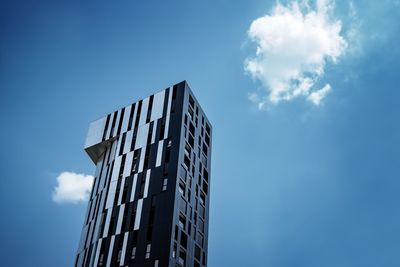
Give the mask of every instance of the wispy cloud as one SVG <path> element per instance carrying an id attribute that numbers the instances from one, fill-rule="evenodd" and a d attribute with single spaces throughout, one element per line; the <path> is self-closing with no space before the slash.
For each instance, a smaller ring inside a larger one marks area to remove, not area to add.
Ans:
<path id="1" fill-rule="evenodd" d="M 80 174 L 72 172 L 62 172 L 57 178 L 57 186 L 54 188 L 52 196 L 54 202 L 59 203 L 75 203 L 83 202 L 88 200 L 91 189 L 93 183 L 94 177 L 90 175 Z"/>
<path id="2" fill-rule="evenodd" d="M 245 63 L 245 70 L 256 80 L 261 82 L 263 90 L 251 93 L 248 98 L 262 109 L 269 104 L 276 104 L 282 101 L 289 101 L 297 97 L 303 96 L 315 105 L 320 105 L 332 86 L 325 84 L 321 89 L 315 88 L 318 81 L 324 76 L 326 62 L 336 63 L 338 58 L 342 55 L 348 46 L 347 42 L 341 33 L 342 27 L 342 22 L 332 17 L 333 3 L 327 0 L 318 0 L 314 5 L 307 1 L 298 2 L 294 0 L 287 5 L 277 4 L 270 13 L 253 21 L 248 32 L 248 36 L 257 46 L 256 55 L 247 59 Z"/>

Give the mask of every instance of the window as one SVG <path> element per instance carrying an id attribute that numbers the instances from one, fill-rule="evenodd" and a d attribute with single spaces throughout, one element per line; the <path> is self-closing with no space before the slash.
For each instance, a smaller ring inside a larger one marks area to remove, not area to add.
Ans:
<path id="1" fill-rule="evenodd" d="M 189 126 L 189 130 L 190 132 L 194 137 L 195 133 L 195 127 L 194 126 L 190 121 Z"/>
<path id="2" fill-rule="evenodd" d="M 130 217 L 131 215 L 130 221 L 130 223 L 129 228 L 131 232 L 134 228 L 134 224 L 136 215 L 136 202 L 134 202 L 130 205 L 132 205 L 132 211 Z"/>
<path id="3" fill-rule="evenodd" d="M 208 135 L 205 135 L 205 141 L 208 146 L 209 146 L 210 142 L 210 139 Z"/>
<path id="4" fill-rule="evenodd" d="M 120 262 L 122 253 L 122 250 L 120 250 L 118 251 L 117 262 Z"/>
<path id="5" fill-rule="evenodd" d="M 195 245 L 195 254 L 194 252 L 195 260 L 196 258 L 199 262 L 200 260 L 201 254 L 201 250 L 199 246 Z"/>
<path id="6" fill-rule="evenodd" d="M 180 228 L 185 229 L 186 221 L 186 219 L 184 215 L 180 214 L 179 217 L 179 227 L 182 227 Z"/>
<path id="7" fill-rule="evenodd" d="M 101 266 L 103 265 L 104 254 L 101 254 L 99 258 L 99 262 L 98 265 Z"/>
<path id="8" fill-rule="evenodd" d="M 189 171 L 190 168 L 190 160 L 185 154 L 184 159 L 184 164 Z"/>
<path id="9" fill-rule="evenodd" d="M 198 226 L 202 233 L 203 232 L 204 234 L 204 222 L 201 218 L 197 221 L 199 222 L 198 225 Z"/>
<path id="10" fill-rule="evenodd" d="M 165 117 L 163 117 L 161 123 L 160 131 L 159 136 L 159 140 L 163 140 L 164 138 L 165 128 L 165 124 L 166 122 L 165 119 L 166 121 Z"/>
<path id="11" fill-rule="evenodd" d="M 141 173 L 142 178 L 141 181 L 139 192 L 139 200 L 141 197 L 142 199 L 144 195 L 145 183 L 145 177 L 144 173 Z"/>
<path id="12" fill-rule="evenodd" d="M 179 182 L 179 186 L 178 189 L 180 193 L 184 196 L 185 196 L 185 185 L 181 182 Z"/>
<path id="13" fill-rule="evenodd" d="M 182 250 L 180 250 L 178 261 L 180 263 L 178 264 L 185 265 L 186 257 L 186 252 Z"/>
<path id="14" fill-rule="evenodd" d="M 167 184 L 168 180 L 169 179 L 165 178 L 164 177 L 162 187 L 162 191 L 166 191 L 167 187 Z"/>
<path id="15" fill-rule="evenodd" d="M 203 175 L 204 179 L 208 182 L 209 174 L 208 176 L 208 172 L 204 167 L 203 171 Z"/>
<path id="16" fill-rule="evenodd" d="M 194 147 L 194 139 L 192 135 L 190 133 L 188 136 L 188 140 L 191 147 Z"/>
<path id="17" fill-rule="evenodd" d="M 134 105 L 133 103 L 131 107 L 130 114 L 128 124 L 128 129 L 127 129 L 128 131 L 131 130 L 133 118 L 134 111 L 135 107 L 135 102 Z"/>
<path id="18" fill-rule="evenodd" d="M 152 140 L 153 130 L 154 126 L 154 122 L 150 122 L 149 127 L 147 139 L 147 145 L 150 145 Z"/>
<path id="19" fill-rule="evenodd" d="M 189 103 L 194 109 L 195 103 L 193 98 L 190 94 L 189 96 Z"/>
<path id="20" fill-rule="evenodd" d="M 202 191 L 200 194 L 200 203 L 203 205 L 205 205 L 205 195 Z"/>
<path id="21" fill-rule="evenodd" d="M 199 210 L 199 215 L 202 217 L 200 218 L 205 218 L 205 210 L 203 206 L 201 205 L 198 206 Z"/>
<path id="22" fill-rule="evenodd" d="M 186 177 L 187 173 L 185 168 L 181 165 L 180 168 L 180 176 L 183 181 L 186 181 Z"/>
<path id="23" fill-rule="evenodd" d="M 180 210 L 183 214 L 187 214 L 186 213 L 187 204 L 183 197 L 181 197 L 180 202 Z"/>
<path id="24" fill-rule="evenodd" d="M 139 154 L 139 150 L 135 150 L 134 152 L 132 164 L 131 174 L 135 173 L 137 170 L 138 160 Z"/>
<path id="25" fill-rule="evenodd" d="M 168 163 L 170 160 L 171 151 L 170 147 L 167 146 L 166 152 L 165 155 L 165 163 Z"/>
<path id="26" fill-rule="evenodd" d="M 146 118 L 146 123 L 150 122 L 150 121 L 152 110 L 154 95 L 150 96 L 149 102 L 147 115 Z"/>
<path id="27" fill-rule="evenodd" d="M 107 117 L 105 126 L 105 130 L 103 134 L 102 140 L 104 141 L 106 139 L 106 135 L 108 127 L 110 122 L 110 118 L 111 114 L 110 113 Z"/>
<path id="28" fill-rule="evenodd" d="M 134 126 L 136 130 L 138 127 L 139 121 L 141 113 L 142 105 L 142 100 L 140 100 L 138 104 L 138 108 L 136 117 L 135 126 Z"/>
<path id="29" fill-rule="evenodd" d="M 122 178 L 125 165 L 126 158 L 126 154 L 125 154 L 122 156 L 120 168 L 119 170 L 119 174 L 118 177 L 121 178 Z"/>
<path id="30" fill-rule="evenodd" d="M 136 141 L 137 137 L 137 133 L 138 129 L 137 128 L 133 130 L 132 139 L 131 144 L 130 151 L 133 151 L 135 148 Z"/>
<path id="31" fill-rule="evenodd" d="M 111 236 L 114 232 L 114 228 L 116 220 L 116 216 L 117 215 L 113 214 L 110 220 L 110 222 L 108 232 L 108 236 Z"/>
<path id="32" fill-rule="evenodd" d="M 150 258 L 151 248 L 151 244 L 147 244 L 146 248 L 145 259 L 149 259 Z"/>
<path id="33" fill-rule="evenodd" d="M 126 133 L 123 133 L 121 141 L 121 145 L 120 146 L 118 155 L 122 155 L 123 153 L 124 148 L 126 139 Z"/>
<path id="34" fill-rule="evenodd" d="M 121 111 L 120 118 L 117 130 L 117 135 L 119 135 L 121 131 L 122 123 L 124 117 L 125 109 L 124 107 Z"/>
<path id="35" fill-rule="evenodd" d="M 181 232 L 181 239 L 180 243 L 183 248 L 187 249 L 187 239 L 188 241 L 187 235 L 183 232 Z"/>
<path id="36" fill-rule="evenodd" d="M 118 111 L 115 111 L 113 115 L 113 119 L 112 121 L 110 133 L 109 137 L 112 137 L 113 135 L 114 127 L 115 129 L 116 119 Z"/>
<path id="37" fill-rule="evenodd" d="M 204 180 L 203 182 L 203 190 L 207 195 L 208 191 L 208 185 Z"/>
<path id="38" fill-rule="evenodd" d="M 129 210 L 127 206 L 126 206 L 124 210 L 123 218 L 121 226 L 121 232 L 125 232 L 127 222 L 128 216 L 128 212 Z"/>
<path id="39" fill-rule="evenodd" d="M 189 157 L 190 159 L 191 152 L 191 148 L 187 142 L 185 144 L 185 155 Z"/>
<path id="40" fill-rule="evenodd" d="M 128 181 L 125 181 L 124 188 L 123 187 L 123 192 L 122 196 L 121 203 L 122 204 L 126 202 L 128 187 Z"/>
<path id="41" fill-rule="evenodd" d="M 172 99 L 175 100 L 176 99 L 177 91 L 177 86 L 174 86 L 172 90 L 173 90 L 172 93 Z"/>
<path id="42" fill-rule="evenodd" d="M 208 152 L 208 148 L 204 142 L 202 145 L 202 149 L 203 153 L 207 156 Z"/>
<path id="43" fill-rule="evenodd" d="M 203 235 L 199 232 L 197 232 L 197 243 L 200 244 L 201 247 L 203 247 Z"/>
<path id="44" fill-rule="evenodd" d="M 136 255 L 136 246 L 135 246 L 132 248 L 131 259 L 135 259 Z"/>
<path id="45" fill-rule="evenodd" d="M 172 255 L 173 258 L 176 258 L 177 246 L 175 242 L 174 245 Z"/>

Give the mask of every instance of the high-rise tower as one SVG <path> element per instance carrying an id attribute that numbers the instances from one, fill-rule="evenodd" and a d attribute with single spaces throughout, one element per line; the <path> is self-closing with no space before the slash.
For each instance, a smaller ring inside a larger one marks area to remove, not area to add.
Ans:
<path id="1" fill-rule="evenodd" d="M 75 266 L 103 266 L 172 267 L 181 266 L 194 267 L 207 266 L 207 256 L 212 130 L 211 125 L 185 80 L 184 81 L 114 112 L 90 124 L 85 146 L 85 150 L 96 165 L 96 172 L 79 245 Z"/>

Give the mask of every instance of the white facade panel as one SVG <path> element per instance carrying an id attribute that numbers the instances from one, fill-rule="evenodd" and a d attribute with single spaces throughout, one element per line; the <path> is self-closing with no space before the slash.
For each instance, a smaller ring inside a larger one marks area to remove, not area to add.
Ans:
<path id="1" fill-rule="evenodd" d="M 109 225 L 110 223 L 112 210 L 106 210 L 106 217 L 107 215 L 104 228 L 102 235 L 102 237 L 106 237 L 109 229 Z"/>
<path id="2" fill-rule="evenodd" d="M 157 150 L 156 165 L 155 167 L 159 167 L 161 164 L 163 149 L 163 144 L 164 140 L 160 140 L 162 141 L 159 141 Z"/>
<path id="3" fill-rule="evenodd" d="M 145 155 L 146 151 L 146 147 L 143 147 L 140 154 L 139 165 L 138 172 L 142 172 L 143 171 L 144 163 Z"/>
<path id="4" fill-rule="evenodd" d="M 97 243 L 97 247 L 94 261 L 93 266 L 98 266 L 98 262 L 100 250 L 101 249 L 102 241 L 104 239 L 99 239 L 99 241 Z"/>
<path id="5" fill-rule="evenodd" d="M 126 177 L 130 175 L 131 173 L 133 158 L 134 151 L 133 153 L 133 151 L 126 154 L 125 164 L 123 172 L 123 177 Z"/>
<path id="6" fill-rule="evenodd" d="M 142 211 L 143 199 L 139 199 L 138 201 L 135 220 L 134 226 L 134 230 L 138 230 L 140 226 L 140 223 Z"/>
<path id="7" fill-rule="evenodd" d="M 104 117 L 102 118 L 91 123 L 90 123 L 88 132 L 87 137 L 85 143 L 85 148 L 90 147 L 97 144 L 102 142 L 102 139 L 105 128 L 106 120 L 107 117 Z"/>
<path id="8" fill-rule="evenodd" d="M 125 258 L 126 251 L 128 238 L 129 236 L 129 232 L 125 232 L 123 242 L 122 251 L 121 255 L 120 266 L 124 266 Z"/>
<path id="9" fill-rule="evenodd" d="M 133 135 L 133 131 L 130 131 L 126 133 L 125 144 L 123 150 L 123 154 L 125 154 L 129 152 L 131 148 L 132 141 Z"/>
<path id="10" fill-rule="evenodd" d="M 134 174 L 131 193 L 130 200 L 130 202 L 134 201 L 134 198 L 136 189 L 137 179 L 137 174 Z"/>
<path id="11" fill-rule="evenodd" d="M 112 208 L 114 201 L 115 195 L 117 184 L 118 181 L 114 181 L 110 183 L 109 190 L 106 203 L 106 209 Z"/>
<path id="12" fill-rule="evenodd" d="M 168 137 L 169 126 L 170 118 L 171 103 L 172 101 L 173 87 L 170 87 L 168 99 L 168 103 L 167 107 L 165 129 L 164 135 L 164 139 Z"/>
<path id="13" fill-rule="evenodd" d="M 115 236 L 113 236 L 115 235 L 111 236 L 111 238 L 108 254 L 106 267 L 110 267 L 111 263 L 112 256 L 112 252 L 114 248 Z"/>
<path id="14" fill-rule="evenodd" d="M 118 179 L 118 177 L 121 165 L 122 156 L 118 156 L 120 157 L 116 157 L 114 163 L 111 179 L 111 181 L 119 180 Z"/>
<path id="15" fill-rule="evenodd" d="M 148 169 L 146 172 L 145 184 L 144 191 L 144 196 L 142 197 L 147 198 L 148 194 L 148 192 L 150 180 L 151 169 Z"/>
<path id="16" fill-rule="evenodd" d="M 115 139 L 112 143 L 112 145 L 110 150 L 110 154 L 109 163 L 111 163 L 114 158 L 116 154 L 117 146 L 118 141 L 116 140 Z"/>
<path id="17" fill-rule="evenodd" d="M 154 95 L 152 110 L 151 117 L 151 121 L 154 121 L 162 117 L 163 110 L 164 104 L 165 93 L 166 91 L 164 90 Z"/>
<path id="18" fill-rule="evenodd" d="M 118 217 L 117 225 L 116 229 L 116 233 L 115 233 L 116 235 L 121 233 L 122 222 L 124 213 L 125 205 L 126 204 L 122 204 L 120 207 Z"/>
<path id="19" fill-rule="evenodd" d="M 129 119 L 131 109 L 131 105 L 130 105 L 125 108 L 123 120 L 121 129 L 121 133 L 123 133 L 127 131 Z"/>
<path id="20" fill-rule="evenodd" d="M 140 114 L 139 125 L 140 126 L 146 123 L 147 112 L 148 110 L 149 101 L 149 97 L 144 99 L 143 98 L 141 112 Z"/>
<path id="21" fill-rule="evenodd" d="M 119 196 L 115 196 L 118 197 L 117 205 L 120 205 L 122 202 L 123 191 L 125 190 L 123 190 L 125 183 L 125 178 L 122 178 L 120 188 L 121 189 L 119 193 Z"/>
<path id="22" fill-rule="evenodd" d="M 152 145 L 155 141 L 157 129 L 157 120 L 155 120 L 153 126 L 153 130 L 151 139 L 151 143 Z"/>
<path id="23" fill-rule="evenodd" d="M 146 125 L 139 126 L 138 128 L 136 140 L 135 146 L 135 150 L 139 148 L 143 147 L 147 145 L 147 139 L 149 128 L 149 124 L 144 124 Z"/>
<path id="24" fill-rule="evenodd" d="M 118 109 L 117 114 L 114 127 L 112 133 L 111 132 L 111 137 L 115 137 L 117 134 L 118 127 L 119 123 L 120 115 L 121 117 L 121 111 L 123 110 L 119 110 Z"/>

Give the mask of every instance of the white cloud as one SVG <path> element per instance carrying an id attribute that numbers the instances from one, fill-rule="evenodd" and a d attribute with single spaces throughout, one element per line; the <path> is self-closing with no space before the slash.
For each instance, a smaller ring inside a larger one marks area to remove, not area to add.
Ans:
<path id="1" fill-rule="evenodd" d="M 317 0 L 314 6 L 307 1 L 298 2 L 294 1 L 285 6 L 279 3 L 275 7 L 270 13 L 253 21 L 248 32 L 248 36 L 257 46 L 256 55 L 245 62 L 245 70 L 256 80 L 262 82 L 263 90 L 249 95 L 250 100 L 256 103 L 260 109 L 269 104 L 274 104 L 284 101 L 289 101 L 297 97 L 302 96 L 310 100 L 313 104 L 318 105 L 331 88 L 328 83 L 321 89 L 315 89 L 315 84 L 324 74 L 324 69 L 327 62 L 337 63 L 338 57 L 342 55 L 348 45 L 341 33 L 342 26 L 341 21 L 332 18 L 333 4 L 327 0 Z"/>
<path id="2" fill-rule="evenodd" d="M 317 105 L 317 106 L 321 104 L 322 99 L 331 91 L 331 86 L 328 84 L 322 88 L 316 91 L 311 92 L 308 96 L 307 99 L 311 101 L 313 104 Z"/>
<path id="3" fill-rule="evenodd" d="M 93 183 L 94 177 L 90 175 L 80 174 L 72 172 L 62 172 L 57 178 L 58 183 L 53 192 L 52 197 L 54 202 L 61 203 L 75 203 L 82 202 L 88 200 L 91 189 Z"/>

